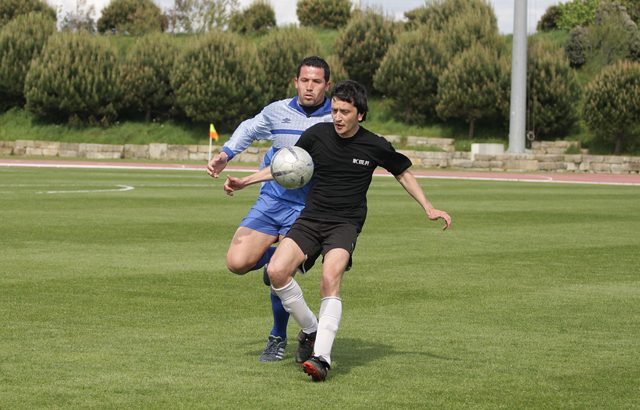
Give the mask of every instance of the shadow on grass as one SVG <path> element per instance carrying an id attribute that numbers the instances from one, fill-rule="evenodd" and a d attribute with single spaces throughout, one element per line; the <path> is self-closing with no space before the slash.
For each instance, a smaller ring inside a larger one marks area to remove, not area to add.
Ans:
<path id="1" fill-rule="evenodd" d="M 452 361 L 458 359 L 442 356 L 427 352 L 413 351 L 406 351 L 396 350 L 392 345 L 374 341 L 352 338 L 338 338 L 335 341 L 332 357 L 339 361 L 340 373 L 348 374 L 352 369 L 365 366 L 380 359 L 390 356 L 406 355 L 431 359 Z"/>

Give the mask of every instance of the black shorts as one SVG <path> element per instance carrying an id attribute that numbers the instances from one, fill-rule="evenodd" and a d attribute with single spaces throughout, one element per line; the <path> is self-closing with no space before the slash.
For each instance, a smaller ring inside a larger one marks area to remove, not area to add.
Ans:
<path id="1" fill-rule="evenodd" d="M 317 258 L 322 255 L 324 261 L 324 255 L 332 249 L 338 248 L 347 250 L 350 255 L 349 261 L 345 270 L 349 270 L 352 265 L 352 255 L 355 248 L 358 235 L 358 229 L 355 225 L 344 222 L 326 222 L 303 218 L 299 218 L 292 226 L 286 236 L 296 242 L 306 256 L 307 257 L 302 267 L 304 273 L 313 266 Z"/>

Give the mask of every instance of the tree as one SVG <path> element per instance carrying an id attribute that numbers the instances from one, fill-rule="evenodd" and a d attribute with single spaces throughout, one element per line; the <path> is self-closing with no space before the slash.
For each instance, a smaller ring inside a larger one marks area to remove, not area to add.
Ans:
<path id="1" fill-rule="evenodd" d="M 301 25 L 309 27 L 319 27 L 331 29 L 337 29 L 347 24 L 351 15 L 351 0 L 298 0 L 296 7 L 296 13 Z"/>
<path id="2" fill-rule="evenodd" d="M 437 102 L 438 86 L 438 79 L 446 66 L 447 52 L 444 45 L 443 34 L 431 32 L 428 28 L 422 27 L 417 30 L 403 33 L 394 44 L 390 47 L 374 77 L 374 87 L 391 100 L 392 111 L 395 118 L 412 123 L 423 123 L 436 115 L 435 108 Z"/>
<path id="3" fill-rule="evenodd" d="M 295 95 L 292 81 L 300 61 L 305 57 L 312 55 L 320 55 L 321 45 L 313 31 L 309 28 L 292 26 L 287 28 L 273 30 L 263 40 L 258 48 L 258 58 L 262 62 L 267 78 L 264 85 L 264 91 L 269 101 L 274 101 Z"/>
<path id="4" fill-rule="evenodd" d="M 264 92 L 265 76 L 262 65 L 258 58 L 255 46 L 237 34 L 219 31 L 212 31 L 200 39 L 179 58 L 172 72 L 172 82 L 178 104 L 193 121 L 214 122 L 219 130 L 232 130 L 245 118 L 258 112 L 266 101 Z"/>
<path id="5" fill-rule="evenodd" d="M 489 48 L 498 48 L 501 44 L 497 23 L 497 19 L 490 5 L 485 5 L 476 7 L 464 9 L 450 18 L 444 24 L 441 32 L 446 33 L 443 40 L 450 56 L 453 57 L 478 43 L 482 44 Z"/>
<path id="6" fill-rule="evenodd" d="M 536 30 L 541 32 L 545 32 L 554 30 L 558 29 L 558 21 L 562 13 L 562 9 L 557 5 L 553 5 L 548 7 L 543 15 L 540 19 L 537 24 Z"/>
<path id="7" fill-rule="evenodd" d="M 128 91 L 123 96 L 123 105 L 138 112 L 144 113 L 146 122 L 151 120 L 152 116 L 168 117 L 176 105 L 175 96 L 170 81 L 172 67 L 178 55 L 178 48 L 166 34 L 152 33 L 140 38 L 128 53 L 122 66 L 121 80 L 123 89 Z"/>
<path id="8" fill-rule="evenodd" d="M 558 6 L 561 8 L 561 14 L 557 21 L 558 28 L 568 31 L 578 26 L 589 26 L 595 19 L 597 9 L 600 3 L 600 0 L 572 0 Z"/>
<path id="9" fill-rule="evenodd" d="M 39 55 L 47 40 L 55 31 L 55 20 L 50 15 L 37 12 L 20 15 L 9 22 L 0 32 L 0 110 L 4 110 L 10 106 L 23 106 L 25 102 L 24 91 L 25 78 L 33 59 Z"/>
<path id="10" fill-rule="evenodd" d="M 484 0 L 430 0 L 426 5 L 404 13 L 407 18 L 407 29 L 414 30 L 420 26 L 425 26 L 429 29 L 437 32 L 443 31 L 450 20 L 457 17 L 462 14 L 470 12 L 487 17 L 493 15 L 495 21 L 495 15 L 490 4 Z"/>
<path id="11" fill-rule="evenodd" d="M 583 117 L 591 131 L 595 134 L 597 139 L 614 143 L 614 154 L 620 154 L 625 146 L 640 143 L 640 63 L 621 60 L 603 69 L 601 73 L 588 84 L 585 95 Z"/>
<path id="12" fill-rule="evenodd" d="M 231 17 L 229 24 L 229 29 L 232 31 L 243 34 L 252 33 L 263 34 L 276 26 L 276 21 L 275 12 L 267 0 L 255 0 L 248 8 L 241 12 L 234 12 Z"/>
<path id="13" fill-rule="evenodd" d="M 588 27 L 588 38 L 589 48 L 586 53 L 586 61 L 599 66 L 610 64 L 621 59 L 633 57 L 639 50 L 635 50 L 640 33 L 637 26 L 630 17 L 623 6 L 616 2 L 603 2 L 597 10 L 595 19 L 593 24 Z"/>
<path id="14" fill-rule="evenodd" d="M 476 121 L 482 118 L 496 116 L 499 112 L 500 103 L 508 98 L 502 85 L 507 77 L 508 62 L 505 58 L 501 58 L 496 51 L 479 44 L 476 44 L 454 58 L 440 77 L 438 87 L 438 102 L 436 109 L 439 116 L 444 119 L 451 118 L 460 118 L 469 123 L 468 137 L 474 139 Z"/>
<path id="15" fill-rule="evenodd" d="M 26 108 L 37 116 L 54 120 L 65 120 L 73 124 L 83 123 L 109 125 L 116 119 L 122 91 L 119 84 L 117 65 L 117 52 L 106 38 L 93 36 L 85 32 L 76 33 L 62 32 L 51 36 L 41 53 L 33 62 L 25 80 Z"/>
<path id="16" fill-rule="evenodd" d="M 366 87 L 371 92 L 373 88 L 373 78 L 389 47 L 394 43 L 396 36 L 393 23 L 388 19 L 372 10 L 368 10 L 353 16 L 345 28 L 341 30 L 335 42 L 334 47 L 351 79 L 358 81 Z"/>
<path id="17" fill-rule="evenodd" d="M 65 14 L 61 22 L 61 30 L 79 31 L 82 30 L 92 33 L 96 31 L 96 23 L 93 16 L 95 15 L 95 5 L 87 5 L 87 0 L 76 0 L 76 5 L 74 10 Z"/>
<path id="18" fill-rule="evenodd" d="M 233 14 L 238 8 L 238 0 L 175 0 L 174 7 L 169 10 L 168 14 L 169 26 L 172 32 L 202 33 L 210 31 L 214 29 L 225 29 L 228 25 Z"/>
<path id="19" fill-rule="evenodd" d="M 49 16 L 55 20 L 56 18 L 56 11 L 44 1 L 40 0 L 0 0 L 0 29 L 15 17 L 33 12 L 40 12 Z"/>
<path id="20" fill-rule="evenodd" d="M 527 105 L 530 128 L 535 131 L 536 139 L 556 139 L 566 137 L 578 120 L 578 104 L 580 100 L 580 90 L 575 74 L 561 50 L 539 41 L 531 44 L 529 54 L 527 71 L 528 75 Z M 503 113 L 508 113 L 508 107 Z"/>
<path id="21" fill-rule="evenodd" d="M 164 31 L 165 27 L 165 21 L 160 9 L 152 0 L 112 0 L 102 11 L 102 15 L 97 23 L 97 28 L 100 33 L 110 32 L 127 33 L 133 35 L 139 35 L 156 31 Z"/>

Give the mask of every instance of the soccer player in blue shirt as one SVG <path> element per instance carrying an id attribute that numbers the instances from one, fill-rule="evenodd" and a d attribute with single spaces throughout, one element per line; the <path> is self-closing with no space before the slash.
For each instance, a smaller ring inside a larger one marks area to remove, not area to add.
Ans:
<path id="1" fill-rule="evenodd" d="M 250 146 L 254 140 L 272 140 L 273 144 L 264 157 L 261 168 L 268 167 L 271 159 L 278 149 L 294 145 L 302 133 L 309 127 L 318 123 L 331 121 L 330 102 L 326 96 L 330 86 L 330 69 L 325 60 L 315 55 L 302 60 L 298 67 L 296 76 L 293 80 L 297 93 L 295 97 L 274 102 L 266 106 L 258 115 L 241 123 L 219 153 L 212 158 L 207 167 L 208 174 L 216 179 L 232 158 Z M 253 270 L 261 269 L 268 263 L 276 248 L 274 244 L 284 237 L 304 206 L 309 186 L 293 190 L 286 190 L 273 181 L 264 183 L 256 202 L 239 226 L 232 239 L 226 258 L 227 268 L 232 272 L 241 275 Z M 277 361 L 283 358 L 287 341 L 287 327 L 289 315 L 283 308 L 280 298 L 272 292 L 270 293 L 273 316 L 273 326 L 268 337 L 267 345 L 260 357 L 260 361 Z M 266 285 L 270 284 L 265 270 L 264 279 Z"/>

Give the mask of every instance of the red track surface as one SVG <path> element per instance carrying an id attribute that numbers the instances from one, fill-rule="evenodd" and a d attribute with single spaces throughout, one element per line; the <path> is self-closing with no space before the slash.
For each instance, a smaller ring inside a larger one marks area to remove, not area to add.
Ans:
<path id="1" fill-rule="evenodd" d="M 640 174 L 615 174 L 593 173 L 532 173 L 468 171 L 448 170 L 414 170 L 413 173 L 418 177 L 440 179 L 494 180 L 499 181 L 544 182 L 591 184 L 634 185 L 640 186 Z M 0 167 L 35 167 L 58 168 L 111 168 L 144 169 L 189 170 L 205 172 L 204 165 L 157 163 L 111 162 L 76 160 L 48 160 L 14 159 L 0 159 Z M 256 167 L 229 166 L 226 171 L 245 172 L 255 171 Z M 381 169 L 376 175 L 388 174 Z"/>

